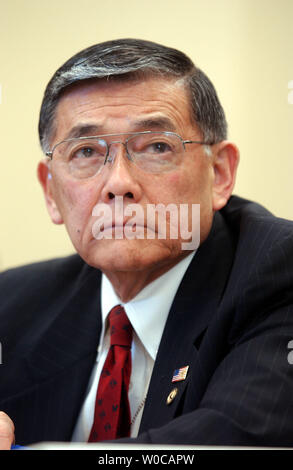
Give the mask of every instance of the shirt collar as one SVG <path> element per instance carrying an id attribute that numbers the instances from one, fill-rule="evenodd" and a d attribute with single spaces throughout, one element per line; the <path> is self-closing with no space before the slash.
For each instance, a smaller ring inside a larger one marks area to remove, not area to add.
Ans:
<path id="1" fill-rule="evenodd" d="M 134 329 L 138 337 L 154 361 L 155 359 L 169 311 L 181 281 L 195 253 L 193 252 L 178 263 L 172 268 L 164 274 L 149 284 L 143 289 L 129 302 L 123 303 L 116 294 L 108 278 L 103 273 L 102 277 L 101 298 L 103 329 L 102 335 L 104 335 L 106 318 L 109 312 L 115 305 L 120 304 L 123 306 Z"/>

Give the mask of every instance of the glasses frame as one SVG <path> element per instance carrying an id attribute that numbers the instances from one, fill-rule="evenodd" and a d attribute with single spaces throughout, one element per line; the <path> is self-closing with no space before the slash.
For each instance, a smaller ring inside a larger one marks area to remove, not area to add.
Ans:
<path id="1" fill-rule="evenodd" d="M 112 141 L 109 143 L 105 140 L 107 147 L 107 151 L 105 157 L 104 165 L 107 163 L 110 149 L 110 146 L 114 143 L 120 143 L 124 145 L 126 150 L 127 155 L 129 160 L 132 161 L 132 158 L 128 151 L 127 143 L 137 135 L 151 135 L 160 134 L 169 135 L 173 135 L 179 138 L 185 152 L 185 145 L 194 143 L 208 146 L 213 145 L 213 143 L 194 140 L 185 140 L 178 134 L 174 132 L 168 131 L 142 131 L 140 132 L 129 132 L 97 135 L 95 136 L 85 136 L 69 138 L 55 144 L 50 151 L 48 151 L 44 154 L 53 161 L 53 154 L 56 148 L 60 145 L 66 142 L 78 141 L 99 139 L 103 139 L 105 137 L 113 137 L 126 135 L 130 136 L 123 141 Z"/>

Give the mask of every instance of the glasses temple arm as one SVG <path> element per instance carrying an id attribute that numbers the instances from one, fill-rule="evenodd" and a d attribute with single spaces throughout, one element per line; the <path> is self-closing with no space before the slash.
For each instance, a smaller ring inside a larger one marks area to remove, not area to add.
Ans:
<path id="1" fill-rule="evenodd" d="M 196 141 L 190 140 L 184 140 L 183 143 L 186 144 L 196 143 L 202 145 L 212 145 L 215 143 L 211 142 Z"/>

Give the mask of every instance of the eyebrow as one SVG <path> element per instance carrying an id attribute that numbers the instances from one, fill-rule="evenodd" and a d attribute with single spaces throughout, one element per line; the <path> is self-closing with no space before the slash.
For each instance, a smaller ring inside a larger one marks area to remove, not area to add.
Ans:
<path id="1" fill-rule="evenodd" d="M 136 129 L 140 129 L 151 130 L 153 129 L 158 130 L 175 131 L 177 130 L 175 125 L 172 120 L 165 116 L 151 116 L 146 118 L 140 119 L 138 120 L 133 123 L 133 127 Z"/>
<path id="2" fill-rule="evenodd" d="M 85 136 L 97 135 L 102 132 L 101 126 L 94 124 L 88 124 L 84 123 L 86 124 L 79 124 L 73 127 L 66 136 L 65 139 L 76 138 L 80 137 Z"/>
<path id="3" fill-rule="evenodd" d="M 132 127 L 134 132 L 140 130 L 157 130 L 176 131 L 176 127 L 172 121 L 172 120 L 167 117 L 163 116 L 151 116 L 133 122 Z M 97 124 L 87 123 L 82 123 L 75 126 L 66 134 L 65 139 L 76 138 L 86 136 L 101 135 L 106 134 L 103 126 Z M 111 133 L 115 134 L 115 130 L 113 129 Z"/>

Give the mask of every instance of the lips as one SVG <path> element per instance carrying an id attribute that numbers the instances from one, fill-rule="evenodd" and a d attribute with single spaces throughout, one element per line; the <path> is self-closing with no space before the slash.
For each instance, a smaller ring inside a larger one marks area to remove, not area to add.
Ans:
<path id="1" fill-rule="evenodd" d="M 123 201 L 117 197 L 118 201 L 113 204 L 98 203 L 94 208 L 91 215 L 96 218 L 92 227 L 92 233 L 95 239 L 109 238 L 122 239 L 127 238 L 132 239 L 137 238 L 141 239 L 146 238 L 150 239 L 161 238 L 166 238 L 166 228 L 163 220 L 163 225 L 156 216 L 148 211 L 148 207 L 144 207 L 139 204 L 133 204 L 123 205 Z"/>
<path id="2" fill-rule="evenodd" d="M 115 223 L 115 221 L 111 224 L 107 224 L 103 226 L 100 227 L 100 232 L 104 232 L 109 231 L 113 232 L 114 234 L 118 234 L 122 233 L 125 235 L 132 234 L 130 233 L 138 234 L 145 233 L 145 231 L 147 231 L 156 232 L 156 231 L 153 227 L 148 225 L 143 222 L 139 222 L 139 223 L 133 218 L 129 218 L 123 222 L 123 224 L 119 223 Z"/>
<path id="3" fill-rule="evenodd" d="M 129 228 L 135 229 L 136 228 L 143 228 L 145 229 L 150 228 L 152 227 L 148 227 L 144 222 L 137 222 L 136 220 L 132 220 L 135 218 L 128 218 L 127 220 L 123 221 L 122 225 L 119 221 L 118 223 L 112 222 L 112 224 L 104 224 L 104 227 L 101 228 L 101 231 L 109 230 L 110 229 L 114 230 Z"/>
<path id="4" fill-rule="evenodd" d="M 151 226 L 146 225 L 144 221 L 137 221 L 135 217 L 128 217 L 122 222 L 124 223 L 114 221 L 110 222 L 109 221 L 105 222 L 103 220 L 99 220 L 94 223 L 92 229 L 92 233 L 95 239 L 99 240 L 102 239 L 134 239 L 155 238 L 156 229 Z"/>

